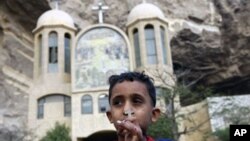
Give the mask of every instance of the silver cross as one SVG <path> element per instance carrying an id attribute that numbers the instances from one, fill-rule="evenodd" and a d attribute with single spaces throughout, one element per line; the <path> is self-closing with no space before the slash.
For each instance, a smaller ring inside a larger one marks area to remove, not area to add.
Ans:
<path id="1" fill-rule="evenodd" d="M 110 8 L 107 6 L 103 6 L 101 2 L 100 3 L 99 1 L 98 6 L 94 6 L 93 5 L 92 10 L 98 10 L 98 19 L 99 23 L 103 23 L 103 16 L 104 10 L 106 10 Z"/>
<path id="2" fill-rule="evenodd" d="M 58 9 L 58 5 L 59 1 L 62 1 L 60 0 L 52 0 L 50 1 L 55 3 L 55 9 Z"/>
<path id="3" fill-rule="evenodd" d="M 130 109 L 128 110 L 127 110 L 123 113 L 129 117 L 133 117 L 131 116 L 135 113 Z"/>

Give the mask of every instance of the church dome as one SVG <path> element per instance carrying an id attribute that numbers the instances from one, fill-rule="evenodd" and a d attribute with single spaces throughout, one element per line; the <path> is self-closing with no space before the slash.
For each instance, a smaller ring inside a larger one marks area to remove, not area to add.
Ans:
<path id="1" fill-rule="evenodd" d="M 63 25 L 71 28 L 75 28 L 73 19 L 72 19 L 70 15 L 63 11 L 56 9 L 52 9 L 54 10 L 50 10 L 41 15 L 38 20 L 36 28 L 37 29 L 43 26 L 54 25 Z"/>
<path id="2" fill-rule="evenodd" d="M 162 11 L 156 6 L 152 4 L 148 3 L 144 3 L 140 4 L 134 7 L 131 11 L 128 17 L 128 19 L 127 23 L 130 23 L 136 20 L 137 19 L 154 18 L 154 17 L 165 18 L 165 17 Z"/>

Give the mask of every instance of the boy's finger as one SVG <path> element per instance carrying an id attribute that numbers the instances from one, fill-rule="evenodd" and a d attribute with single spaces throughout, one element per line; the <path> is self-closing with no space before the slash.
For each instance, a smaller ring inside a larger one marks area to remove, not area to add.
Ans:
<path id="1" fill-rule="evenodd" d="M 137 136 L 139 138 L 143 138 L 142 132 L 139 125 L 137 125 L 129 121 L 125 121 L 127 120 L 120 122 L 118 124 L 119 127 L 124 129 L 128 131 L 131 136 Z"/>

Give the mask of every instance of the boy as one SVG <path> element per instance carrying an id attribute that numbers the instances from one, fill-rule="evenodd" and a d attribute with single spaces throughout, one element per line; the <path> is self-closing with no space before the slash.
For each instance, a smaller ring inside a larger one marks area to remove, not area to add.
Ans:
<path id="1" fill-rule="evenodd" d="M 146 135 L 147 129 L 149 125 L 157 120 L 160 115 L 160 110 L 157 108 L 155 108 L 156 100 L 156 94 L 154 85 L 151 78 L 143 73 L 135 72 L 127 72 L 119 75 L 112 75 L 109 79 L 110 86 L 109 91 L 109 97 L 110 109 L 107 113 L 107 116 L 110 122 L 113 123 L 117 131 L 118 141 L 152 141 L 154 140 Z"/>

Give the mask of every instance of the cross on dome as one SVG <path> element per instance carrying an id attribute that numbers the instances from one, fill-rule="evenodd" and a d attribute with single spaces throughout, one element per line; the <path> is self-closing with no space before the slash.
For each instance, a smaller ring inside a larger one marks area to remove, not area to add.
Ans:
<path id="1" fill-rule="evenodd" d="M 52 0 L 50 1 L 55 3 L 55 9 L 58 9 L 58 5 L 60 5 L 57 3 L 60 3 L 58 2 L 63 0 L 61 0 Z"/>
<path id="2" fill-rule="evenodd" d="M 98 6 L 94 6 L 93 5 L 92 10 L 96 10 L 97 11 L 98 9 L 98 19 L 99 23 L 103 23 L 103 20 L 104 10 L 106 10 L 110 8 L 107 6 L 102 6 L 104 5 L 100 2 L 99 1 Z"/>

